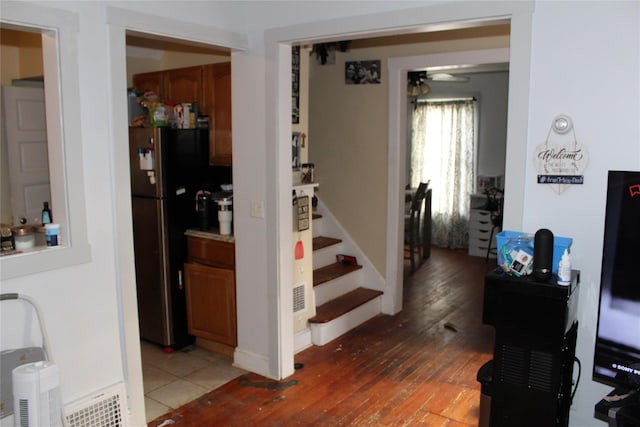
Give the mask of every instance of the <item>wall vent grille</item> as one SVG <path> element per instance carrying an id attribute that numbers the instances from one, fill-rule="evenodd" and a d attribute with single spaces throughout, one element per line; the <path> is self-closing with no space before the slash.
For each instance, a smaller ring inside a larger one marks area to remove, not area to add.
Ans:
<path id="1" fill-rule="evenodd" d="M 293 288 L 293 313 L 297 312 L 302 311 L 306 309 L 305 287 L 304 283 Z"/>
<path id="2" fill-rule="evenodd" d="M 65 409 L 67 423 L 69 427 L 126 427 L 124 403 L 126 399 L 124 383 L 120 383 L 103 390 L 93 396 L 78 401 L 72 404 L 68 405 Z"/>

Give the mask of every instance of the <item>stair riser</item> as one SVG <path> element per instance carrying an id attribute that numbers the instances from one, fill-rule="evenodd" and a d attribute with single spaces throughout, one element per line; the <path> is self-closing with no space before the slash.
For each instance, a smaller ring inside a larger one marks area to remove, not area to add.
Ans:
<path id="1" fill-rule="evenodd" d="M 349 292 L 359 287 L 362 282 L 362 270 L 358 270 L 313 287 L 314 289 L 315 302 L 316 306 L 322 305 L 329 301 Z"/>
<path id="2" fill-rule="evenodd" d="M 312 222 L 312 237 L 317 237 L 322 235 L 326 235 L 327 234 L 323 234 L 324 230 L 324 220 L 323 218 L 319 218 L 317 219 L 313 219 Z"/>
<path id="3" fill-rule="evenodd" d="M 343 250 L 343 246 L 341 243 L 339 244 L 332 245 L 313 252 L 313 268 L 316 269 L 336 262 L 336 254 L 344 253 Z"/>
<path id="4" fill-rule="evenodd" d="M 320 218 L 313 220 L 312 227 L 312 234 L 314 238 L 320 235 L 331 236 L 342 236 L 344 232 L 337 224 L 334 224 L 329 214 L 322 212 L 318 212 L 324 216 Z"/>
<path id="5" fill-rule="evenodd" d="M 380 296 L 372 300 L 341 316 L 329 322 L 320 324 L 311 324 L 311 338 L 314 345 L 323 345 L 333 340 L 377 315 L 381 312 L 381 304 L 382 298 Z"/>

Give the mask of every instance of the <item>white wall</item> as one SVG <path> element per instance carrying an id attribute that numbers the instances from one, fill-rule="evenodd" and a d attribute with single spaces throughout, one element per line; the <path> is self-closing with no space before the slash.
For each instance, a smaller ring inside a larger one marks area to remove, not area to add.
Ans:
<path id="1" fill-rule="evenodd" d="M 126 76 L 124 65 L 114 81 L 110 72 L 116 55 L 109 55 L 108 10 L 106 3 L 86 2 L 42 2 L 42 7 L 63 9 L 74 13 L 80 25 L 77 34 L 78 84 L 80 96 L 80 114 L 76 118 L 81 133 L 85 182 L 83 188 L 85 194 L 88 238 L 92 251 L 91 261 L 77 266 L 5 280 L 1 284 L 2 293 L 17 292 L 31 296 L 40 304 L 43 317 L 49 333 L 51 350 L 59 369 L 63 403 L 67 404 L 118 382 L 132 378 L 128 388 L 131 407 L 130 426 L 145 425 L 139 349 L 134 340 L 125 346 L 127 329 L 137 330 L 137 314 L 135 308 L 135 278 L 131 264 L 132 246 L 130 207 L 119 202 L 130 199 L 127 161 L 115 161 L 114 153 L 126 146 L 126 102 L 125 98 Z M 243 29 L 243 21 L 236 20 L 239 7 L 199 3 L 186 8 L 184 3 L 163 3 L 161 9 L 157 4 L 129 2 L 126 7 L 137 7 L 185 21 L 185 34 L 197 19 L 207 24 Z M 28 306 L 20 302 L 2 302 L 2 350 L 40 344 L 40 332 Z M 113 110 L 122 110 L 122 119 L 114 121 Z M 141 19 L 140 26 L 153 24 L 154 19 Z M 12 416 L 2 420 L 1 425 L 12 425 Z M 114 86 L 124 88 L 115 93 L 111 91 Z M 124 45 L 119 52 L 124 60 Z M 120 217 L 128 217 L 129 221 L 119 221 Z M 133 363 L 126 358 L 132 354 Z M 119 105 L 114 106 L 114 97 Z"/>
<path id="2" fill-rule="evenodd" d="M 531 112 L 527 148 L 525 210 L 523 226 L 527 232 L 547 227 L 557 235 L 573 237 L 572 258 L 573 267 L 581 271 L 577 356 L 581 359 L 583 372 L 571 415 L 571 426 L 604 425 L 592 419 L 593 405 L 611 388 L 598 385 L 591 380 L 593 349 L 596 329 L 607 170 L 640 170 L 640 78 L 640 2 L 541 2 L 536 4 L 532 50 L 531 87 Z M 533 150 L 546 139 L 552 119 L 559 114 L 567 114 L 572 117 L 577 141 L 588 150 L 590 159 L 586 169 L 584 186 L 573 186 L 560 195 L 543 185 L 536 184 L 536 172 L 533 161 Z"/>
<path id="3" fill-rule="evenodd" d="M 42 4 L 78 12 L 80 24 L 78 54 L 83 149 L 86 205 L 89 238 L 93 251 L 92 263 L 2 282 L 2 292 L 20 291 L 30 294 L 41 302 L 61 375 L 63 398 L 67 402 L 125 378 L 123 339 L 119 323 L 127 330 L 136 319 L 131 312 L 131 301 L 120 302 L 118 291 L 124 281 L 130 286 L 133 280 L 131 266 L 123 267 L 122 252 L 131 251 L 131 236 L 125 220 L 127 214 L 118 175 L 127 169 L 114 161 L 125 143 L 114 136 L 125 132 L 117 127 L 126 123 L 126 114 L 113 114 L 113 110 L 126 104 L 124 91 L 111 92 L 113 87 L 126 87 L 125 75 L 115 77 L 108 72 L 119 58 L 95 53 L 110 52 L 106 4 L 170 18 L 228 29 L 248 36 L 248 52 L 232 54 L 234 87 L 234 161 L 243 168 L 234 167 L 234 187 L 245 194 L 236 201 L 236 227 L 243 230 L 238 237 L 238 275 L 240 323 L 239 344 L 250 358 L 261 358 L 272 376 L 289 371 L 278 355 L 288 352 L 286 330 L 292 331 L 290 320 L 279 324 L 277 297 L 281 283 L 291 282 L 290 270 L 283 267 L 291 257 L 291 244 L 277 248 L 281 236 L 275 214 L 291 215 L 290 206 L 280 200 L 277 165 L 288 164 L 289 137 L 278 143 L 274 135 L 287 135 L 291 129 L 279 129 L 275 121 L 278 112 L 286 112 L 287 89 L 277 89 L 273 79 L 275 72 L 270 42 L 265 43 L 264 28 L 291 25 L 311 36 L 354 23 L 359 28 L 388 28 L 402 22 L 415 23 L 416 14 L 404 13 L 399 9 L 429 3 L 385 2 L 346 2 L 326 7 L 320 2 L 289 3 L 271 2 L 240 3 L 134 2 L 91 3 L 51 1 Z M 571 417 L 571 426 L 604 426 L 593 418 L 593 405 L 609 390 L 590 381 L 602 239 L 605 178 L 607 169 L 640 169 L 640 90 L 639 85 L 640 5 L 636 2 L 537 2 L 533 19 L 530 112 L 527 130 L 527 163 L 513 166 L 525 169 L 523 229 L 530 231 L 545 226 L 557 234 L 574 238 L 573 263 L 582 273 L 578 354 L 583 364 L 583 374 Z M 561 113 L 572 115 L 578 139 L 592 154 L 583 186 L 571 188 L 559 196 L 535 181 L 531 152 L 545 137 L 552 117 Z M 477 2 L 468 7 L 433 6 L 439 15 L 457 19 L 484 7 Z M 249 201 L 265 200 L 266 219 L 249 217 Z M 132 408 L 132 425 L 144 425 L 144 409 L 137 403 Z M 9 324 L 15 320 L 2 309 L 3 346 Z M 270 40 L 286 33 L 276 31 L 267 35 Z M 334 17 L 331 25 L 313 23 Z M 367 16 L 363 15 L 386 10 L 395 12 Z"/>
<path id="4" fill-rule="evenodd" d="M 109 174 L 109 163 L 103 160 L 108 157 L 108 123 L 107 104 L 96 99 L 106 99 L 107 85 L 96 83 L 107 81 L 105 67 L 93 67 L 97 61 L 93 60 L 79 61 L 85 89 L 81 95 L 81 101 L 91 113 L 77 119 L 83 129 L 85 172 L 85 182 L 82 187 L 87 194 L 86 211 L 89 217 L 89 236 L 93 261 L 82 265 L 2 281 L 2 292 L 16 292 L 33 297 L 41 306 L 43 318 L 51 339 L 50 345 L 54 359 L 61 369 L 61 390 L 66 403 L 98 389 L 122 381 L 123 369 L 121 358 L 118 299 L 115 284 L 115 262 L 110 199 L 111 189 L 105 175 Z M 40 345 L 40 332 L 28 305 L 18 302 L 2 302 L 2 349 L 21 347 L 27 344 Z M 90 28 L 94 21 L 103 22 L 97 14 L 93 19 L 83 20 L 80 26 L 90 34 L 83 40 L 78 40 L 79 50 L 85 50 L 88 59 L 95 48 L 100 48 L 104 40 L 92 40 Z"/>

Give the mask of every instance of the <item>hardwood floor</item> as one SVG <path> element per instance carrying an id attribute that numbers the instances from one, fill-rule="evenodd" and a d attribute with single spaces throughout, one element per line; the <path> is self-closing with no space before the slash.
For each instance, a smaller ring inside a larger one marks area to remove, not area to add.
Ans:
<path id="1" fill-rule="evenodd" d="M 496 265 L 492 261 L 486 264 L 483 258 L 469 257 L 466 253 L 433 247 L 430 258 L 413 275 L 406 277 L 404 285 L 404 310 L 394 316 L 382 315 L 370 320 L 356 329 L 321 347 L 313 347 L 296 355 L 295 362 L 304 365 L 284 381 L 275 381 L 253 374 L 244 375 L 184 406 L 149 423 L 151 427 L 166 425 L 171 420 L 171 426 L 310 426 L 314 425 L 413 426 L 417 425 L 454 427 L 478 425 L 480 386 L 476 379 L 478 369 L 492 357 L 494 334 L 493 328 L 482 324 L 482 301 L 484 274 Z"/>

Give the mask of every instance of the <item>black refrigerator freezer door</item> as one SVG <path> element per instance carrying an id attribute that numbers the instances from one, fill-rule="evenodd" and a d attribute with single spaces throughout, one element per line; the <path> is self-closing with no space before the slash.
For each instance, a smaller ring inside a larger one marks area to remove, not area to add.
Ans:
<path id="1" fill-rule="evenodd" d="M 208 134 L 206 129 L 166 129 L 161 134 L 164 142 L 162 145 L 164 149 L 164 162 L 166 197 L 173 198 L 188 198 L 192 203 L 195 211 L 196 193 L 209 179 Z M 188 226 L 196 226 L 189 222 Z"/>
<path id="2" fill-rule="evenodd" d="M 134 128 L 130 128 L 129 132 L 131 183 L 131 188 L 133 196 L 158 197 L 178 197 L 186 195 L 195 203 L 195 191 L 210 179 L 209 175 L 209 149 L 208 134 L 206 129 Z"/>
<path id="3" fill-rule="evenodd" d="M 164 154 L 162 132 L 159 128 L 129 128 L 129 149 L 131 180 L 131 191 L 133 196 L 160 197 L 166 197 L 164 162 Z"/>

